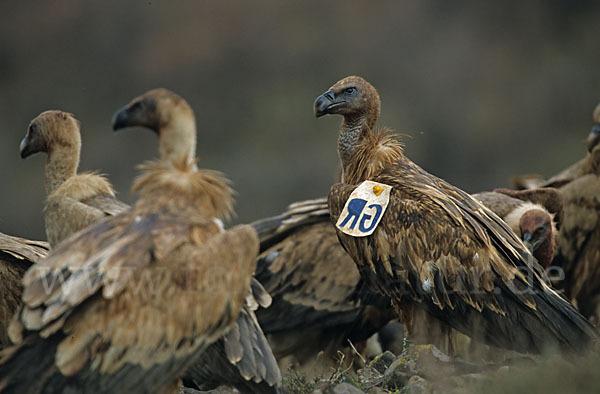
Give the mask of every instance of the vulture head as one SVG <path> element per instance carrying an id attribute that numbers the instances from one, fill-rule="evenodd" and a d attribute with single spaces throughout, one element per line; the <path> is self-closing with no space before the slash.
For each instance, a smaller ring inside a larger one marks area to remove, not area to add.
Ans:
<path id="1" fill-rule="evenodd" d="M 325 92 L 316 98 L 314 104 L 314 108 L 316 117 L 320 117 L 327 114 L 338 114 L 342 115 L 346 118 L 365 118 L 371 127 L 375 124 L 380 112 L 380 101 L 379 96 L 376 90 L 369 82 L 358 76 L 349 76 L 337 82 Z"/>
<path id="2" fill-rule="evenodd" d="M 161 158 L 176 161 L 193 159 L 195 153 L 196 133 L 195 117 L 192 109 L 185 100 L 170 90 L 160 88 L 151 90 L 135 98 L 131 102 L 120 109 L 113 117 L 112 126 L 115 131 L 125 128 L 137 126 L 152 130 L 159 136 L 159 149 Z"/>
<path id="3" fill-rule="evenodd" d="M 81 147 L 80 125 L 78 121 L 72 114 L 57 110 L 50 110 L 42 113 L 32 120 L 28 126 L 27 133 L 20 144 L 20 154 L 23 159 L 38 152 L 45 152 L 50 155 L 55 149 L 62 148 L 74 149 L 78 153 Z"/>
<path id="4" fill-rule="evenodd" d="M 545 268 L 551 263 L 555 249 L 555 229 L 552 220 L 552 216 L 546 211 L 539 209 L 531 209 L 522 214 L 519 222 L 519 226 L 522 239 L 527 247 L 536 258 L 541 265 Z"/>
<path id="5" fill-rule="evenodd" d="M 600 104 L 597 105 L 593 113 L 593 126 L 591 131 L 587 138 L 587 142 L 588 152 L 592 152 L 593 148 L 600 142 Z"/>

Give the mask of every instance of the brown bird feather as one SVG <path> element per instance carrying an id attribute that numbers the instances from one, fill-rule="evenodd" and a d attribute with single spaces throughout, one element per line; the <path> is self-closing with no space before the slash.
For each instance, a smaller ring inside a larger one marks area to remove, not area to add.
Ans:
<path id="1" fill-rule="evenodd" d="M 8 326 L 11 319 L 20 304 L 23 287 L 21 281 L 27 269 L 47 254 L 49 247 L 46 242 L 29 240 L 0 233 L 0 345 L 0 349 L 11 344 L 8 334 Z"/>
<path id="2" fill-rule="evenodd" d="M 269 343 L 263 332 L 255 313 L 259 308 L 269 308 L 271 301 L 271 297 L 257 280 L 252 279 L 252 291 L 247 297 L 246 302 L 233 326 L 216 342 L 208 347 L 187 371 L 183 378 L 184 386 L 195 388 L 199 390 L 210 390 L 224 384 L 233 386 L 242 392 L 257 393 L 281 393 L 281 374 Z"/>
<path id="3" fill-rule="evenodd" d="M 390 299 L 368 290 L 361 279 L 355 264 L 339 243 L 330 219 L 326 198 L 292 203 L 283 214 L 251 223 L 260 235 L 261 249 L 257 265 L 256 276 L 264 285 L 273 298 L 272 306 L 257 312 L 258 319 L 265 333 L 269 334 L 269 340 L 278 359 L 291 355 L 294 363 L 309 365 L 319 355 L 322 359 L 331 361 L 339 357 L 337 351 L 348 349 L 348 340 L 361 349 L 367 339 L 395 317 Z"/>
<path id="4" fill-rule="evenodd" d="M 376 133 L 372 127 L 376 120 L 369 116 L 378 113 L 379 99 L 376 90 L 361 77 L 348 77 L 336 83 L 315 101 L 316 115 L 339 114 L 344 115 L 338 141 L 338 150 L 343 169 L 342 183 L 331 187 L 328 200 L 331 217 L 336 222 L 355 185 L 367 179 L 393 186 L 388 207 L 373 235 L 353 237 L 338 231 L 340 241 L 357 265 L 362 276 L 372 288 L 390 297 L 401 313 L 419 307 L 459 331 L 493 345 L 528 352 L 540 352 L 548 349 L 583 350 L 596 335 L 592 326 L 544 282 L 541 269 L 516 235 L 500 218 L 465 192 L 426 172 L 404 156 L 400 145 L 386 129 Z"/>
<path id="5" fill-rule="evenodd" d="M 226 180 L 212 172 L 197 169 L 190 148 L 195 146 L 195 128 L 181 126 L 194 124 L 192 110 L 185 106 L 176 111 L 178 117 L 187 116 L 186 122 L 175 122 L 174 127 L 165 126 L 158 129 L 161 160 L 145 167 L 143 174 L 134 185 L 140 197 L 131 209 L 94 225 L 61 243 L 37 266 L 26 273 L 24 280 L 23 304 L 10 328 L 11 338 L 20 344 L 1 353 L 0 388 L 10 392 L 61 392 L 66 391 L 114 393 L 157 392 L 168 387 L 191 365 L 206 347 L 225 333 L 234 323 L 248 293 L 258 250 L 258 237 L 250 226 L 238 226 L 224 232 L 217 218 L 227 216 L 232 203 L 231 192 Z M 199 205 L 207 201 L 221 201 L 216 205 Z"/>
<path id="6" fill-rule="evenodd" d="M 565 294 L 579 309 L 584 316 L 595 318 L 596 322 L 600 319 L 600 259 L 600 179 L 598 175 L 590 174 L 578 178 L 561 187 L 561 191 L 565 199 L 565 218 L 557 245 L 557 251 L 553 264 L 564 270 L 564 280 L 556 280 L 556 287 L 565 290 Z M 600 152 L 600 145 L 593 150 Z"/>
<path id="7" fill-rule="evenodd" d="M 248 294 L 237 319 L 227 333 L 206 349 L 183 376 L 184 385 L 203 390 L 210 390 L 222 384 L 232 385 L 243 392 L 266 393 L 280 392 L 281 384 L 281 374 L 267 341 L 256 319 L 255 310 L 260 307 L 266 308 L 270 302 L 270 296 L 254 278 L 252 284 L 252 291 Z M 172 162 L 180 157 L 185 157 L 187 161 L 194 161 L 195 141 L 187 138 L 179 143 L 175 140 L 167 140 L 162 137 L 166 128 L 175 128 L 188 131 L 195 136 L 195 119 L 189 105 L 184 99 L 165 89 L 154 89 L 134 99 L 116 114 L 113 120 L 113 128 L 136 126 L 144 126 L 156 131 L 159 138 L 159 150 L 163 157 L 174 157 Z M 211 176 L 202 180 L 202 185 L 196 185 L 207 192 L 198 195 L 192 206 L 208 208 L 206 215 L 229 218 L 232 208 L 231 188 L 224 186 L 224 179 L 214 171 Z M 139 178 L 134 189 L 141 188 L 152 191 L 157 179 L 163 179 L 173 182 L 177 177 L 173 177 L 173 168 L 158 168 L 153 162 L 143 166 L 152 170 L 151 177 L 144 175 Z M 177 206 L 180 214 L 190 210 L 187 205 Z M 186 184 L 193 185 L 194 180 L 186 181 L 184 173 L 178 178 L 184 180 Z M 169 204 L 177 204 L 177 199 Z"/>
<path id="8" fill-rule="evenodd" d="M 80 125 L 73 115 L 65 112 L 53 110 L 43 112 L 30 122 L 27 133 L 20 145 L 21 157 L 25 158 L 38 152 L 46 152 L 45 181 L 47 196 L 44 212 L 47 238 L 51 246 L 57 245 L 60 241 L 107 216 L 115 215 L 130 207 L 115 198 L 114 190 L 106 178 L 96 173 L 87 173 L 77 174 L 81 147 Z"/>

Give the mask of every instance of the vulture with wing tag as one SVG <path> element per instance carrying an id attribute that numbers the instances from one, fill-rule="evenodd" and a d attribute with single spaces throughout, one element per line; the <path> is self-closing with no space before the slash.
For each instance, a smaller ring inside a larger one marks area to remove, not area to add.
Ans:
<path id="1" fill-rule="evenodd" d="M 317 98 L 314 104 L 317 117 L 328 114 L 343 115 L 338 141 L 338 152 L 342 167 L 342 182 L 331 187 L 328 199 L 331 218 L 337 222 L 348 199 L 356 187 L 367 180 L 392 186 L 388 208 L 371 236 L 356 237 L 337 231 L 340 242 L 352 257 L 367 284 L 391 299 L 410 330 L 410 318 L 413 308 L 418 308 L 461 332 L 490 344 L 523 352 L 540 352 L 559 349 L 577 351 L 585 349 L 596 336 L 593 326 L 551 288 L 546 284 L 541 267 L 527 250 L 524 244 L 505 222 L 469 194 L 428 173 L 404 156 L 401 144 L 389 130 L 376 130 L 375 126 L 380 110 L 379 96 L 371 84 L 359 77 L 351 76 L 341 80 Z"/>

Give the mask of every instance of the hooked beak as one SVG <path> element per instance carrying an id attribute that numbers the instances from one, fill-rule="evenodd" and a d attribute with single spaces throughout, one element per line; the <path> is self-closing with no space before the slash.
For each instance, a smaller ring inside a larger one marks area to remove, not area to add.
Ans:
<path id="1" fill-rule="evenodd" d="M 20 148 L 19 146 L 20 151 L 20 155 L 22 159 L 24 159 L 33 153 L 30 148 L 28 136 L 25 136 L 20 143 Z"/>
<path id="2" fill-rule="evenodd" d="M 522 240 L 527 249 L 531 252 L 529 253 L 533 253 L 533 246 L 531 242 L 532 237 L 532 233 L 528 231 L 527 231 L 522 234 Z"/>
<path id="3" fill-rule="evenodd" d="M 126 105 L 120 109 L 116 112 L 112 119 L 112 125 L 113 131 L 117 131 L 123 128 L 129 127 L 129 105 Z"/>
<path id="4" fill-rule="evenodd" d="M 335 102 L 335 98 L 334 91 L 330 89 L 321 95 L 317 97 L 314 103 L 314 108 L 316 119 L 324 115 L 329 114 L 331 109 L 340 104 Z"/>

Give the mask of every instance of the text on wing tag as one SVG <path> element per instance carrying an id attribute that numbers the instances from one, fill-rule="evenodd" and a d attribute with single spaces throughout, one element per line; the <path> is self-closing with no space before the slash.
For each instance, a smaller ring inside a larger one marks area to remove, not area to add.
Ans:
<path id="1" fill-rule="evenodd" d="M 371 235 L 374 231 L 381 220 L 388 205 L 392 186 L 368 180 L 361 183 L 351 194 L 345 204 L 336 224 L 337 228 L 344 233 L 356 237 L 361 237 Z"/>

